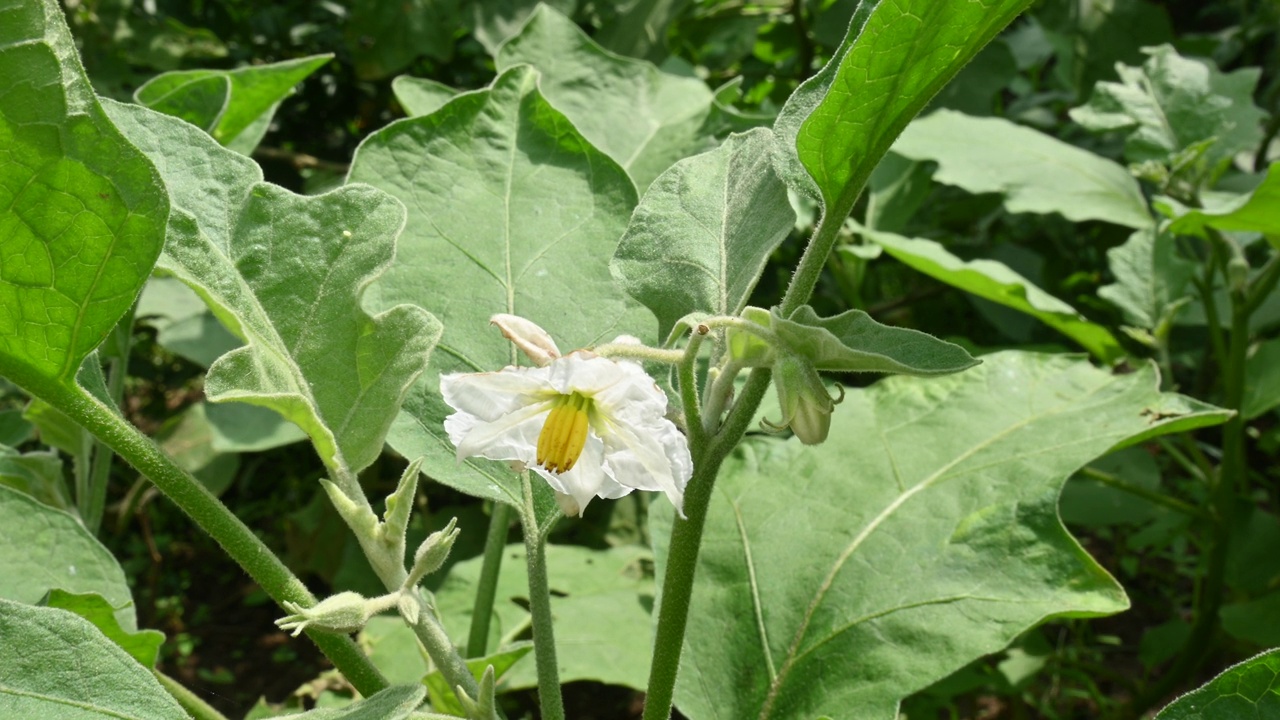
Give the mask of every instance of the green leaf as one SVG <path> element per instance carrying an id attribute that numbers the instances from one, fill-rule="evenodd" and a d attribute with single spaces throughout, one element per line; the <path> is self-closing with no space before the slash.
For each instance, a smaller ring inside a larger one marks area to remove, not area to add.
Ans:
<path id="1" fill-rule="evenodd" d="M 771 327 L 785 346 L 792 351 L 809 359 L 817 370 L 840 372 L 881 372 L 925 376 L 955 373 L 977 365 L 980 361 L 974 359 L 961 347 L 916 330 L 879 324 L 863 311 L 851 310 L 829 318 L 819 318 L 811 306 L 803 305 L 785 319 L 775 309 L 770 314 Z"/>
<path id="2" fill-rule="evenodd" d="M 70 593 L 60 589 L 53 589 L 41 600 L 40 605 L 70 611 L 89 621 L 107 637 L 147 669 L 154 669 L 161 645 L 165 639 L 164 633 L 154 630 L 131 631 L 121 627 L 115 614 L 116 610 L 98 593 Z"/>
<path id="3" fill-rule="evenodd" d="M 654 312 L 659 321 L 659 336 L 665 338 L 679 318 L 697 311 L 722 315 L 737 315 L 745 306 L 770 254 L 787 236 L 795 222 L 785 186 L 772 170 L 769 154 L 773 139 L 767 128 L 731 137 L 717 149 L 680 161 L 656 179 L 642 198 L 613 258 L 613 269 L 628 292 Z"/>
<path id="4" fill-rule="evenodd" d="M 1240 718 L 1271 718 L 1280 712 L 1280 649 L 1272 649 L 1229 668 L 1200 688 L 1180 697 L 1157 714 L 1155 720 L 1236 720 Z"/>
<path id="5" fill-rule="evenodd" d="M 1205 237 L 1207 227 L 1225 231 L 1259 232 L 1267 235 L 1272 245 L 1280 250 L 1280 167 L 1272 165 L 1262 183 L 1249 194 L 1239 195 L 1229 195 L 1214 193 L 1205 193 L 1203 198 L 1204 208 L 1189 208 L 1168 197 L 1158 197 L 1153 203 L 1155 207 L 1173 220 L 1169 227 L 1170 232 Z"/>
<path id="6" fill-rule="evenodd" d="M 212 443 L 214 433 L 207 416 L 208 403 L 198 402 L 167 422 L 156 438 L 164 452 L 178 465 L 201 481 L 215 495 L 220 496 L 231 484 L 239 467 L 238 455 L 224 453 L 216 449 Z M 264 408 L 256 408 L 264 412 L 271 413 Z"/>
<path id="7" fill-rule="evenodd" d="M 129 588 L 122 569 L 110 552 L 72 515 L 45 505 L 18 491 L 0 485 L 0 525 L 5 531 L 0 537 L 0 598 L 31 604 L 37 603 L 48 591 L 55 588 L 77 593 L 97 593 L 109 602 L 120 625 L 130 632 L 136 630 L 136 619 Z"/>
<path id="8" fill-rule="evenodd" d="M 20 409 L 0 410 L 0 444 L 11 448 L 15 448 L 35 437 L 35 426 L 24 417 L 24 411 Z"/>
<path id="9" fill-rule="evenodd" d="M 823 69 L 800 86 L 788 100 L 774 128 L 779 137 L 780 173 L 791 186 L 823 199 L 827 212 L 842 217 L 852 206 L 870 174 L 903 128 L 992 38 L 1030 4 L 1030 0 L 989 0 L 985 2 L 946 3 L 933 0 L 899 0 L 860 4 L 843 42 Z"/>
<path id="10" fill-rule="evenodd" d="M 1064 487 L 1059 502 L 1059 513 L 1065 524 L 1089 527 L 1101 527 L 1119 525 L 1140 525 L 1151 520 L 1158 507 L 1147 499 L 1096 480 L 1084 474 L 1076 474 Z M 1130 486 L 1158 493 L 1161 480 L 1160 469 L 1151 453 L 1140 447 L 1129 447 L 1121 451 L 1109 454 L 1088 465 L 1090 469 L 1107 474 Z"/>
<path id="11" fill-rule="evenodd" d="M 252 65 L 232 70 L 187 70 L 164 73 L 153 78 L 139 88 L 134 95 L 135 102 L 157 111 L 180 118 L 206 131 L 223 145 L 245 155 L 250 154 L 264 135 L 280 102 L 289 95 L 297 84 L 334 57 L 331 53 L 259 65 Z"/>
<path id="12" fill-rule="evenodd" d="M 307 431 L 326 465 L 342 474 L 358 472 L 378 457 L 388 428 L 408 387 L 423 370 L 439 332 L 438 322 L 418 306 L 398 305 L 372 317 L 360 307 L 364 288 L 390 266 L 405 210 L 396 199 L 365 185 L 350 185 L 322 196 L 304 197 L 264 182 L 254 162 L 221 147 L 187 123 L 139 107 L 112 103 L 108 111 L 129 136 L 156 162 L 169 187 L 174 209 L 169 239 L 159 265 L 197 291 L 225 325 L 248 344 L 216 360 L 207 373 L 205 391 L 209 401 L 237 400 L 270 408 Z"/>
<path id="13" fill-rule="evenodd" d="M 1275 339 L 1258 344 L 1246 361 L 1245 395 L 1242 410 L 1245 419 L 1251 420 L 1280 405 L 1280 339 Z"/>
<path id="14" fill-rule="evenodd" d="M 518 33 L 538 6 L 544 3 L 567 16 L 572 15 L 578 4 L 578 0 L 471 0 L 467 4 L 467 8 L 470 12 L 469 20 L 475 37 L 490 55 L 496 56 L 499 48 L 506 40 Z"/>
<path id="15" fill-rule="evenodd" d="M 0 711 L 8 718 L 73 718 L 80 720 L 128 718 L 132 720 L 169 720 L 188 716 L 150 673 L 88 621 L 71 612 L 55 608 L 35 607 L 0 599 L 0 653 Z"/>
<path id="16" fill-rule="evenodd" d="M 102 343 L 132 304 L 161 250 L 169 207 L 154 168 L 112 125 L 100 107 L 79 62 L 59 4 L 50 0 L 0 0 L 0 115 L 0 259 L 0 372 L 37 395 L 42 383 L 72 384 L 84 358 Z"/>
<path id="17" fill-rule="evenodd" d="M 22 492 L 51 507 L 70 512 L 74 506 L 68 494 L 62 461 L 55 452 L 45 451 L 21 453 L 8 447 L 0 446 L 0 484 Z"/>
<path id="18" fill-rule="evenodd" d="M 1245 68 L 1224 75 L 1209 61 L 1182 57 L 1170 44 L 1142 48 L 1149 57 L 1140 68 L 1119 64 L 1115 67 L 1121 82 L 1098 82 L 1088 103 L 1070 111 L 1071 118 L 1092 131 L 1126 131 L 1125 158 L 1131 162 L 1155 161 L 1169 163 L 1182 151 L 1211 138 L 1216 140 L 1206 154 L 1211 163 L 1226 162 L 1240 151 L 1254 151 L 1262 140 L 1262 124 L 1266 114 L 1253 103 L 1253 95 L 1261 72 L 1260 68 Z"/>
<path id="19" fill-rule="evenodd" d="M 205 412 L 211 431 L 211 446 L 213 450 L 222 453 L 234 453 L 257 452 L 287 445 L 305 439 L 306 435 L 298 426 L 286 420 L 277 413 L 267 408 L 241 403 L 231 402 L 205 405 Z"/>
<path id="20" fill-rule="evenodd" d="M 933 179 L 975 193 L 1002 193 L 1008 212 L 1057 213 L 1072 221 L 1102 220 L 1133 228 L 1146 228 L 1154 224 L 1136 179 L 1127 169 L 1110 160 L 1075 147 L 1036 130 L 998 118 L 976 118 L 948 110 L 940 110 L 910 124 L 892 147 L 894 152 L 918 161 L 929 160 L 939 163 Z"/>
<path id="21" fill-rule="evenodd" d="M 300 720 L 401 720 L 409 717 L 422 703 L 426 695 L 426 689 L 420 685 L 394 685 L 386 688 L 367 698 L 362 699 L 342 708 L 327 708 L 317 709 L 295 716 Z"/>
<path id="22" fill-rule="evenodd" d="M 618 56 L 600 47 L 570 20 L 549 6 L 541 5 L 533 13 L 521 32 L 501 46 L 495 61 L 499 72 L 520 64 L 532 64 L 543 75 L 539 87 L 549 103 L 567 116 L 589 142 L 620 163 L 641 191 L 676 161 L 714 146 L 712 135 L 703 127 L 711 112 L 714 95 L 700 79 L 665 73 L 649 62 Z"/>
<path id="23" fill-rule="evenodd" d="M 498 684 L 498 693 L 505 689 L 501 683 L 505 673 L 517 662 L 534 649 L 531 640 L 511 644 L 483 657 L 468 659 L 466 663 L 473 676 L 479 681 L 489 666 L 493 666 Z M 438 669 L 426 674 L 422 681 L 427 687 L 432 707 L 436 711 L 465 717 L 465 713 L 454 692 Z"/>
<path id="24" fill-rule="evenodd" d="M 413 390 L 387 441 L 405 456 L 426 456 L 425 473 L 468 494 L 519 506 L 523 503 L 517 475 L 505 464 L 474 458 L 458 463 L 442 423 L 451 410 L 438 395 L 440 373 L 494 371 L 517 360 L 513 346 L 488 324 L 493 313 L 519 314 L 548 330 L 563 352 L 609 340 L 623 333 L 651 339 L 655 331 L 651 314 L 631 301 L 614 282 L 607 265 L 636 203 L 635 189 L 623 170 L 587 142 L 540 94 L 535 71 L 525 66 L 505 71 L 488 90 L 466 93 L 431 115 L 399 121 L 370 136 L 355 153 L 349 180 L 367 182 L 401 199 L 410 212 L 398 246 L 395 263 L 370 292 L 372 308 L 408 301 L 433 308 L 446 325 L 430 370 Z"/>
<path id="25" fill-rule="evenodd" d="M 432 80 L 403 75 L 395 78 L 392 83 L 392 89 L 397 101 L 401 104 L 408 116 L 413 117 L 430 114 L 458 95 L 460 91 L 442 83 Z"/>
<path id="26" fill-rule="evenodd" d="M 1166 232 L 1157 233 L 1153 228 L 1136 230 L 1124 244 L 1107 251 L 1108 264 L 1117 282 L 1099 288 L 1098 295 L 1121 308 L 1127 322 L 1142 328 L 1153 329 L 1163 321 L 1179 301 L 1187 295 L 1184 291 L 1196 272 L 1197 264 L 1178 255 L 1174 236 Z"/>
<path id="27" fill-rule="evenodd" d="M 439 61 L 448 61 L 453 55 L 454 32 L 458 24 L 458 0 L 406 0 L 402 2 L 387 2 L 383 0 L 340 0 L 349 13 L 343 28 L 346 44 L 352 56 L 358 77 L 362 80 L 375 80 L 389 76 L 404 68 L 422 54 Z"/>
<path id="28" fill-rule="evenodd" d="M 649 651 L 652 644 L 653 575 L 649 570 L 650 553 L 646 548 L 631 546 L 594 550 L 584 547 L 547 544 L 547 559 L 553 613 L 559 620 L 556 626 L 556 643 L 561 683 L 586 680 L 641 689 L 649 677 Z M 514 637 L 526 637 L 529 632 L 529 586 L 524 546 L 511 545 L 504 556 L 489 638 L 489 651 L 510 650 L 506 643 Z M 454 564 L 434 598 L 445 627 L 459 645 L 465 642 L 480 573 L 481 557 Z M 393 667 L 404 676 L 423 676 L 427 668 L 405 623 L 389 620 L 377 626 L 371 621 L 376 643 L 371 657 L 380 666 Z M 499 692 L 539 685 L 533 658 L 518 661 L 498 685 Z"/>
<path id="29" fill-rule="evenodd" d="M 630 0 L 615 4 L 614 14 L 605 21 L 596 35 L 596 39 L 604 48 L 622 55 L 646 59 L 656 63 L 661 62 L 668 52 L 665 41 L 668 27 L 689 4 L 691 0 Z"/>
<path id="30" fill-rule="evenodd" d="M 140 295 L 135 313 L 136 320 L 151 326 L 157 330 L 156 341 L 160 346 L 197 364 L 207 368 L 221 356 L 243 345 L 240 339 L 233 335 L 217 320 L 197 294 L 181 281 L 171 277 L 153 276 Z"/>
<path id="31" fill-rule="evenodd" d="M 1159 392 L 1155 367 L 1147 365 L 1130 374 L 1113 375 L 1079 358 L 1005 351 L 985 357 L 981 367 L 943 378 L 890 377 L 867 389 L 851 389 L 833 414 L 830 441 L 814 447 L 773 439 L 748 440 L 725 462 L 708 512 L 675 702 L 688 717 L 810 718 L 820 716 L 895 719 L 900 699 L 1009 644 L 1022 632 L 1049 618 L 1111 615 L 1129 606 L 1121 588 L 1067 533 L 1056 513 L 1059 490 L 1073 471 L 1112 448 L 1148 434 L 1176 431 L 1180 417 L 1144 413 L 1187 400 Z M 650 510 L 658 577 L 662 576 L 673 513 L 663 505 Z M 1216 409 L 1194 412 L 1201 420 L 1221 423 L 1230 414 Z"/>
<path id="32" fill-rule="evenodd" d="M 1220 609 L 1220 618 L 1225 632 L 1235 638 L 1262 647 L 1271 647 L 1280 646 L 1280 591 L 1273 591 L 1253 600 L 1225 605 Z"/>
<path id="33" fill-rule="evenodd" d="M 1032 316 L 1072 339 L 1103 361 L 1109 362 L 1123 356 L 1123 349 L 1106 328 L 1088 321 L 1071 306 L 1042 290 L 1001 263 L 983 259 L 966 262 L 951 254 L 940 244 L 930 240 L 907 238 L 891 233 L 864 231 L 865 236 L 880 245 L 894 257 L 919 271 L 957 288 Z"/>

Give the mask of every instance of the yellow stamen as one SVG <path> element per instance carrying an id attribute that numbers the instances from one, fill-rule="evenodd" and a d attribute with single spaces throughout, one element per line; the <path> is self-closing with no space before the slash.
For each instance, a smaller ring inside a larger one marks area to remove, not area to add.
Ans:
<path id="1" fill-rule="evenodd" d="M 588 415 L 592 400 L 575 392 L 558 398 L 549 414 L 539 437 L 537 447 L 537 463 L 552 472 L 568 472 L 580 457 L 584 448 L 588 432 Z"/>

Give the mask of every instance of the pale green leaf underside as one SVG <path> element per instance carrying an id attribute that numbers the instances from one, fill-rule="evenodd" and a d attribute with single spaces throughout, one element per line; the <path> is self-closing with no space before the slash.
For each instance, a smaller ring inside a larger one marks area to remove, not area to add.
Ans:
<path id="1" fill-rule="evenodd" d="M 788 349 L 809 359 L 817 370 L 837 372 L 878 372 L 924 376 L 956 373 L 979 363 L 960 346 L 940 340 L 917 330 L 879 324 L 863 311 L 851 310 L 829 318 L 820 318 L 811 306 L 803 305 L 787 318 L 780 317 L 776 308 L 770 314 L 771 327 Z"/>
<path id="2" fill-rule="evenodd" d="M 705 126 L 712 109 L 713 94 L 700 79 L 665 73 L 649 62 L 620 56 L 601 48 L 569 19 L 548 5 L 539 5 L 520 33 L 501 45 L 495 60 L 499 72 L 520 64 L 532 64 L 543 75 L 539 86 L 548 101 L 571 120 L 584 137 L 624 167 L 642 191 L 675 161 L 714 146 L 712 134 Z"/>
<path id="3" fill-rule="evenodd" d="M 869 175 L 904 126 L 990 40 L 1028 5 L 1031 0 L 983 0 L 976 2 L 939 2 L 935 0 L 897 0 L 860 5 L 844 41 L 828 64 L 789 98 L 775 127 L 782 142 L 782 174 L 795 188 L 803 188 L 824 198 L 828 210 L 851 208 Z"/>
<path id="4" fill-rule="evenodd" d="M 909 124 L 892 147 L 894 152 L 914 160 L 938 162 L 934 180 L 959 187 L 971 193 L 1002 193 L 1008 212 L 1058 213 L 1072 221 L 1101 220 L 1133 228 L 1145 228 L 1154 225 L 1137 181 L 1127 169 L 1110 160 L 1068 144 L 1036 130 L 998 118 L 979 118 L 948 110 L 940 110 Z"/>
<path id="5" fill-rule="evenodd" d="M 65 610 L 29 606 L 0 599 L 0 674 L 0 718 L 57 718 L 61 720 L 99 720 L 127 718 L 131 720 L 170 720 L 187 716 L 150 673 L 85 619 Z"/>
<path id="6" fill-rule="evenodd" d="M 1200 688 L 1180 697 L 1156 715 L 1155 720 L 1237 720 L 1245 718 L 1272 718 L 1280 716 L 1280 649 L 1272 649 L 1229 668 Z"/>
<path id="7" fill-rule="evenodd" d="M 369 697 L 360 700 L 344 708 L 330 708 L 318 709 L 296 716 L 300 720 L 401 720 L 410 716 L 426 697 L 426 688 L 420 685 L 395 685 L 384 689 Z"/>
<path id="8" fill-rule="evenodd" d="M 134 93 L 135 102 L 157 111 L 184 119 L 209 133 L 222 144 L 245 154 L 251 152 L 263 135 L 276 108 L 296 85 L 332 58 L 331 53 L 260 65 L 252 65 L 231 70 L 190 70 L 167 72 L 152 78 Z"/>
<path id="9" fill-rule="evenodd" d="M 438 322 L 418 306 L 400 305 L 372 317 L 360 307 L 363 290 L 390 265 L 405 213 L 399 201 L 373 188 L 357 184 L 315 197 L 299 196 L 262 181 L 256 163 L 223 148 L 188 123 L 138 107 L 114 103 L 108 110 L 133 141 L 147 152 L 165 178 L 174 204 L 169 239 L 159 266 L 183 280 L 205 299 L 219 319 L 247 344 L 222 356 L 208 369 L 206 394 L 211 401 L 236 400 L 271 408 L 306 431 L 328 467 L 356 473 L 380 454 L 384 436 L 408 387 L 423 370 L 439 332 Z"/>
<path id="10" fill-rule="evenodd" d="M 786 187 L 774 172 L 770 160 L 773 134 L 764 128 L 731 137 L 716 149 L 681 161 L 659 176 L 644 194 L 618 247 L 612 266 L 629 293 L 650 308 L 659 319 L 659 336 L 664 338 L 679 319 L 692 312 L 737 315 L 744 307 L 772 251 L 783 241 L 793 227 L 795 216 L 787 197 Z"/>
<path id="11" fill-rule="evenodd" d="M 472 459 L 459 463 L 442 425 L 450 411 L 438 394 L 440 373 L 494 371 L 517 361 L 513 348 L 488 321 L 495 313 L 514 313 L 545 327 L 564 352 L 607 341 L 624 332 L 651 341 L 656 336 L 652 316 L 615 286 L 608 264 L 637 199 L 632 183 L 617 164 L 589 144 L 537 91 L 537 73 L 526 66 L 500 74 L 491 88 L 461 95 L 431 115 L 399 121 L 370 136 L 356 152 L 348 181 L 366 182 L 399 198 L 408 209 L 408 223 L 398 243 L 396 262 L 370 291 L 369 306 L 380 308 L 407 301 L 429 307 L 446 326 L 431 368 L 411 393 L 387 441 L 407 457 L 426 455 L 425 473 L 471 495 L 521 505 L 518 477 L 503 463 Z"/>
<path id="12" fill-rule="evenodd" d="M 131 593 L 123 571 L 111 553 L 70 514 L 41 503 L 20 492 L 0 485 L 0 579 L 0 598 L 31 604 L 38 602 L 49 591 L 55 588 L 77 593 L 98 593 L 113 606 L 116 619 L 126 631 L 136 630 L 136 620 Z"/>
<path id="13" fill-rule="evenodd" d="M 84 358 L 102 342 L 133 302 L 160 252 L 169 208 L 153 166 L 112 125 L 102 111 L 85 76 L 58 3 L 47 0 L 0 0 L 0 239 L 0 371 L 29 388 L 40 382 L 71 384 Z"/>
<path id="14" fill-rule="evenodd" d="M 1160 395 L 1153 367 L 1116 377 L 1076 357 L 1010 352 L 986 356 L 981 367 L 943 378 L 891 377 L 866 390 L 851 390 L 835 411 L 829 441 L 811 449 L 795 441 L 749 441 L 728 460 L 718 481 L 704 536 L 676 702 L 690 718 L 810 718 L 820 716 L 893 719 L 903 697 L 1004 646 L 1028 628 L 1049 617 L 1119 613 L 1128 603 L 1119 585 L 1071 539 L 1057 516 L 1057 497 L 1064 482 L 1077 468 L 1137 435 L 1174 430 L 1177 418 L 1144 413 L 1180 396 Z M 673 513 L 659 505 L 651 517 L 661 576 Z M 840 682 L 813 682 L 814 677 L 840 678 Z"/>
<path id="15" fill-rule="evenodd" d="M 1106 328 L 1088 321 L 1070 305 L 1047 293 L 1003 264 L 996 261 L 982 259 L 966 262 L 955 256 L 938 243 L 931 240 L 904 237 L 891 233 L 864 230 L 865 236 L 881 246 L 898 260 L 938 280 L 973 294 L 1030 315 L 1072 339 L 1099 358 L 1108 361 L 1121 356 L 1122 348 Z"/>
<path id="16" fill-rule="evenodd" d="M 1152 228 L 1135 231 L 1124 244 L 1107 251 L 1108 264 L 1117 282 L 1099 288 L 1099 296 L 1113 303 L 1123 311 L 1127 322 L 1140 327 L 1151 329 L 1161 322 L 1172 303 L 1181 298 L 1197 267 L 1195 263 L 1178 256 L 1174 237 L 1167 233 L 1158 233 Z"/>

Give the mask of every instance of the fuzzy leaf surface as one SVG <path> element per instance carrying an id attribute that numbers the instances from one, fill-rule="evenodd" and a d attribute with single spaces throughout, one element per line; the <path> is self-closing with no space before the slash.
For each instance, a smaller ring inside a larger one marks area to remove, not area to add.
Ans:
<path id="1" fill-rule="evenodd" d="M 461 91 L 434 80 L 403 75 L 395 78 L 392 83 L 392 88 L 397 100 L 410 117 L 430 114 L 458 95 Z"/>
<path id="2" fill-rule="evenodd" d="M 770 326 L 788 349 L 809 359 L 816 369 L 837 372 L 880 372 L 924 376 L 956 373 L 980 363 L 960 346 L 940 340 L 920 331 L 880 324 L 863 311 L 851 310 L 833 317 L 820 318 L 810 305 L 800 307 L 787 318 L 780 317 L 776 308 L 770 314 Z"/>
<path id="3" fill-rule="evenodd" d="M 546 329 L 564 352 L 610 340 L 623 333 L 653 339 L 655 332 L 652 316 L 615 285 L 608 264 L 636 203 L 635 190 L 623 169 L 587 141 L 539 92 L 536 72 L 525 66 L 503 72 L 489 89 L 463 94 L 430 115 L 399 121 L 370 136 L 356 152 L 348 181 L 369 183 L 400 199 L 410 211 L 393 266 L 371 290 L 370 306 L 385 307 L 404 302 L 427 304 L 446 325 L 429 371 L 413 389 L 387 441 L 406 456 L 426 455 L 424 473 L 468 494 L 519 506 L 522 502 L 518 475 L 503 463 L 474 458 L 459 462 L 442 424 L 451 411 L 439 394 L 439 375 L 451 372 L 489 372 L 517 362 L 514 348 L 488 321 L 495 313 L 519 314 Z"/>
<path id="4" fill-rule="evenodd" d="M 1181 299 L 1197 268 L 1196 264 L 1179 256 L 1176 251 L 1175 237 L 1168 233 L 1157 233 L 1154 228 L 1136 230 L 1124 244 L 1107 251 L 1108 264 L 1117 282 L 1099 288 L 1099 296 L 1113 303 L 1122 310 L 1127 321 L 1137 326 L 1149 329 L 1155 328 L 1163 319 L 1171 305 Z"/>
<path id="5" fill-rule="evenodd" d="M 716 149 L 678 162 L 655 180 L 641 200 L 613 259 L 613 269 L 629 293 L 652 310 L 659 320 L 659 337 L 666 337 L 677 320 L 693 312 L 736 316 L 745 306 L 770 254 L 789 234 L 796 218 L 788 200 L 786 187 L 773 171 L 769 155 L 773 140 L 770 130 L 759 129 L 732 137 Z"/>
<path id="6" fill-rule="evenodd" d="M 262 181 L 257 163 L 222 147 L 190 124 L 140 107 L 113 103 L 108 112 L 161 169 L 173 202 L 169 240 L 158 266 L 187 283 L 203 298 L 224 325 L 247 344 L 220 357 L 207 371 L 205 393 L 211 401 L 236 400 L 270 408 L 302 428 L 311 438 L 327 467 L 358 473 L 380 454 L 384 437 L 410 384 L 423 370 L 439 332 L 439 323 L 419 306 L 399 305 L 372 316 L 360 306 L 365 288 L 391 265 L 397 236 L 404 223 L 404 208 L 397 200 L 367 185 L 350 185 L 320 196 L 300 196 Z"/>
<path id="7" fill-rule="evenodd" d="M 1098 616 L 1120 612 L 1129 605 L 1121 588 L 1069 535 L 1057 515 L 1057 497 L 1065 481 L 1078 467 L 1118 446 L 1183 428 L 1182 422 L 1222 423 L 1229 414 L 1159 390 L 1153 366 L 1115 376 L 1079 358 L 1008 351 L 984 357 L 983 365 L 961 374 L 927 379 L 893 376 L 865 389 L 850 390 L 833 414 L 830 440 L 816 448 L 774 439 L 749 440 L 725 462 L 710 507 L 695 584 L 675 703 L 689 718 L 896 718 L 900 699 L 999 649 L 1046 618 Z M 660 578 L 674 513 L 660 505 L 650 515 Z M 840 682 L 813 682 L 814 677 L 840 678 Z M 1184 415 L 1165 413 L 1174 407 L 1187 408 Z"/>
<path id="8" fill-rule="evenodd" d="M 971 193 L 1001 193 L 1006 209 L 1013 213 L 1057 213 L 1072 221 L 1101 220 L 1133 228 L 1145 228 L 1154 225 L 1137 181 L 1126 168 L 1110 160 L 1068 144 L 1039 131 L 998 118 L 979 118 L 948 110 L 940 110 L 910 124 L 895 143 L 892 151 L 912 159 L 938 162 L 934 180 L 961 188 Z"/>
<path id="9" fill-rule="evenodd" d="M 542 74 L 541 89 L 550 104 L 565 114 L 589 141 L 624 167 L 642 192 L 660 174 L 678 160 L 714 146 L 713 134 L 703 127 L 711 113 L 714 94 L 701 80 L 664 72 L 649 62 L 616 55 L 600 47 L 569 19 L 548 5 L 539 5 L 520 33 L 503 44 L 495 58 L 499 72 L 520 64 L 531 64 Z"/>
<path id="10" fill-rule="evenodd" d="M 134 301 L 162 249 L 169 206 L 155 170 L 145 156 L 130 144 L 106 117 L 84 73 L 59 3 L 48 0 L 0 0 L 0 239 L 0 372 L 33 391 L 40 382 L 71 385 L 85 357 L 104 341 Z"/>
<path id="11" fill-rule="evenodd" d="M 153 669 L 165 636 L 162 632 L 151 630 L 134 631 L 121 627 L 115 610 L 107 600 L 97 593 L 72 593 L 59 589 L 52 589 L 41 602 L 41 606 L 57 608 L 72 612 L 89 621 L 113 642 L 124 650 L 145 668 Z"/>
<path id="12" fill-rule="evenodd" d="M 1088 321 L 1070 305 L 1047 293 L 1002 263 L 981 259 L 966 262 L 955 256 L 940 244 L 931 240 L 905 237 L 891 233 L 866 231 L 866 236 L 900 261 L 947 284 L 1032 316 L 1074 340 L 1100 359 L 1109 360 L 1119 357 L 1123 352 L 1118 342 L 1106 328 Z"/>
<path id="13" fill-rule="evenodd" d="M 1229 668 L 1200 688 L 1180 697 L 1156 715 L 1155 720 L 1236 720 L 1240 718 L 1269 718 L 1280 716 L 1280 649 L 1272 649 Z"/>
<path id="14" fill-rule="evenodd" d="M 8 718 L 58 718 L 62 720 L 103 720 L 125 718 L 132 720 L 170 720 L 189 716 L 163 688 L 151 673 L 84 618 L 63 609 L 31 606 L 0 599 L 0 653 L 0 716 Z"/>

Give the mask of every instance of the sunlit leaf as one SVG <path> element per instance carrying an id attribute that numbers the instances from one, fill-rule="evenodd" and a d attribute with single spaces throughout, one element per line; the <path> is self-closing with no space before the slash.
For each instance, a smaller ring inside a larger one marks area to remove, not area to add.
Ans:
<path id="1" fill-rule="evenodd" d="M 1099 288 L 1098 295 L 1114 304 L 1122 310 L 1127 322 L 1143 328 L 1152 329 L 1162 322 L 1173 305 L 1186 295 L 1185 291 L 1197 268 L 1197 264 L 1178 255 L 1175 238 L 1168 233 L 1157 233 L 1153 228 L 1135 231 L 1124 244 L 1107 251 L 1108 264 L 1117 282 Z"/>
<path id="2" fill-rule="evenodd" d="M 392 88 L 397 100 L 404 109 L 407 115 L 411 117 L 430 114 L 457 95 L 460 91 L 433 80 L 402 75 L 395 78 L 392 83 Z"/>
<path id="3" fill-rule="evenodd" d="M 851 310 L 834 317 L 820 318 L 810 306 L 804 305 L 784 319 L 775 308 L 770 315 L 771 327 L 788 349 L 809 359 L 816 369 L 835 372 L 879 372 L 926 376 L 955 373 L 979 364 L 965 349 L 919 331 L 879 324 L 863 311 Z"/>
<path id="4" fill-rule="evenodd" d="M 607 341 L 625 332 L 652 341 L 656 330 L 652 316 L 615 285 L 607 265 L 637 200 L 631 181 L 619 166 L 591 145 L 537 90 L 537 74 L 526 66 L 503 72 L 489 89 L 462 95 L 431 115 L 399 121 L 370 136 L 355 153 L 349 181 L 367 182 L 402 200 L 410 213 L 399 243 L 395 263 L 371 291 L 371 306 L 381 308 L 404 302 L 428 305 L 446 325 L 430 370 L 411 394 L 387 441 L 406 456 L 426 456 L 425 473 L 471 495 L 521 505 L 519 477 L 504 463 L 472 458 L 459 463 L 442 425 L 450 410 L 438 393 L 440 373 L 494 371 L 517 361 L 514 347 L 488 322 L 495 313 L 511 313 L 530 319 L 548 330 L 563 352 Z"/>
<path id="5" fill-rule="evenodd" d="M 1260 185 L 1250 193 L 1241 195 L 1205 194 L 1203 208 L 1188 207 L 1171 198 L 1159 197 L 1152 203 L 1165 214 L 1173 219 L 1168 230 L 1175 233 L 1204 236 L 1208 228 L 1226 231 L 1260 232 L 1267 236 L 1272 245 L 1280 250 L 1280 167 L 1273 165 Z"/>
<path id="6" fill-rule="evenodd" d="M 1155 720 L 1236 720 L 1240 718 L 1269 718 L 1280 714 L 1280 649 L 1273 649 L 1229 668 L 1200 688 L 1180 697 L 1157 714 Z"/>
<path id="7" fill-rule="evenodd" d="M 399 201 L 373 188 L 354 184 L 321 196 L 304 197 L 264 182 L 254 162 L 223 148 L 188 123 L 138 107 L 114 103 L 108 109 L 115 120 L 151 158 L 166 179 L 174 207 L 169 238 L 159 267 L 186 282 L 203 297 L 220 320 L 247 344 L 220 357 L 209 369 L 204 390 L 211 401 L 235 400 L 269 407 L 308 432 L 326 465 L 354 473 L 370 464 L 382 450 L 383 438 L 408 387 L 424 368 L 440 325 L 422 308 L 400 304 L 372 317 L 360 307 L 364 288 L 390 266 L 405 213 Z"/>
<path id="8" fill-rule="evenodd" d="M 829 441 L 815 447 L 771 439 L 749 440 L 725 463 L 711 503 L 693 593 L 676 703 L 688 717 L 812 718 L 820 716 L 894 719 L 902 698 L 1009 644 L 1020 634 L 1048 618 L 1097 616 L 1119 612 L 1129 605 L 1121 588 L 1067 533 L 1056 513 L 1059 490 L 1073 471 L 1111 449 L 1184 428 L 1184 423 L 1223 423 L 1230 413 L 1160 391 L 1153 366 L 1116 376 L 1075 357 L 1009 352 L 986 356 L 978 368 L 941 378 L 890 377 L 867 389 L 850 390 L 834 412 Z M 660 578 L 674 513 L 663 505 L 650 511 Z"/>

